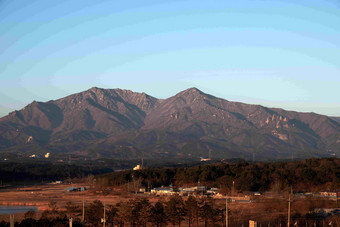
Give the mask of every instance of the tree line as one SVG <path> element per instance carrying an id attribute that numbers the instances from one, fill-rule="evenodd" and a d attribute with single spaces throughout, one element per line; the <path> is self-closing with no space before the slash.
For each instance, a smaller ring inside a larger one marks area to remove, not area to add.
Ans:
<path id="1" fill-rule="evenodd" d="M 210 197 L 190 196 L 185 200 L 177 194 L 167 198 L 161 198 L 155 202 L 150 202 L 147 198 L 139 197 L 111 205 L 105 205 L 99 200 L 95 200 L 89 203 L 84 206 L 84 220 L 82 205 L 69 202 L 63 207 L 58 207 L 56 202 L 49 202 L 49 208 L 42 213 L 38 220 L 35 211 L 31 210 L 25 213 L 24 218 L 21 222 L 16 222 L 15 226 L 19 227 L 24 226 L 29 226 L 33 227 L 38 226 L 44 227 L 51 226 L 69 226 L 69 221 L 72 217 L 72 223 L 74 227 L 83 226 L 103 226 L 104 208 L 105 207 L 105 226 L 128 227 L 141 227 L 152 226 L 156 227 L 171 226 L 180 226 L 184 224 L 190 227 L 205 226 L 224 227 L 226 218 L 225 200 L 216 200 Z M 257 220 L 259 225 L 268 226 L 287 226 L 287 201 L 260 201 L 255 204 L 258 214 L 251 214 L 250 210 L 241 210 L 234 207 L 228 210 L 228 218 L 229 226 L 247 226 L 249 220 Z M 337 226 L 340 222 L 339 216 L 329 216 L 311 211 L 306 213 L 301 212 L 301 205 L 295 204 L 292 213 L 291 220 L 292 226 L 320 226 L 324 225 Z M 1 221 L 0 226 L 9 226 L 9 222 Z"/>
<path id="2" fill-rule="evenodd" d="M 334 158 L 326 158 L 320 159 L 312 158 L 312 159 L 296 161 L 265 163 L 252 163 L 243 161 L 238 163 L 224 163 L 194 166 L 195 167 L 161 168 L 146 168 L 141 170 L 135 171 L 130 170 L 117 172 L 97 176 L 97 182 L 101 187 L 122 185 L 136 180 L 140 181 L 143 187 L 153 187 L 166 186 L 171 184 L 178 187 L 185 185 L 196 184 L 199 182 L 208 186 L 221 188 L 224 191 L 230 191 L 234 187 L 234 189 L 241 192 L 248 191 L 260 191 L 275 190 L 279 191 L 286 190 L 291 186 L 297 191 L 337 190 L 340 186 L 340 159 Z"/>
<path id="3" fill-rule="evenodd" d="M 216 204 L 212 198 L 198 198 L 191 196 L 185 201 L 179 195 L 173 195 L 167 201 L 162 198 L 153 205 L 147 198 L 137 198 L 111 205 L 105 206 L 106 226 L 114 226 L 123 227 L 128 226 L 139 227 L 154 226 L 158 227 L 170 225 L 175 226 L 180 226 L 185 221 L 191 226 L 197 226 L 199 222 L 204 222 L 206 226 L 216 226 L 221 225 L 223 218 L 223 209 L 217 207 Z M 73 221 L 73 226 L 83 226 L 82 213 L 83 213 L 82 206 L 68 202 L 63 209 L 58 208 L 56 202 L 49 202 L 49 209 L 44 211 L 39 219 L 36 219 L 36 213 L 32 210 L 25 213 L 25 218 L 21 222 L 17 222 L 15 226 L 68 226 L 70 217 Z M 85 206 L 84 213 L 84 224 L 87 226 L 102 226 L 102 219 L 104 215 L 104 205 L 100 200 L 96 200 Z M 0 226 L 7 226 L 8 223 L 2 221 Z"/>

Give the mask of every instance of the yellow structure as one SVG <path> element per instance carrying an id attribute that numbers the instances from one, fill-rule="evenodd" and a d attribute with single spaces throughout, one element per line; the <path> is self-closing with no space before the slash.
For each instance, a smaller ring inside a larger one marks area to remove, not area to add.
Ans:
<path id="1" fill-rule="evenodd" d="M 255 221 L 249 220 L 249 227 L 257 227 L 257 222 Z"/>

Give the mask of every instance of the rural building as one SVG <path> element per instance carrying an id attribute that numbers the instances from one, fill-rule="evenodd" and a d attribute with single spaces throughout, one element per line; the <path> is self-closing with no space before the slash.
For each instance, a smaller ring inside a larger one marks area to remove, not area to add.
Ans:
<path id="1" fill-rule="evenodd" d="M 67 192 L 82 192 L 87 190 L 87 188 L 85 187 L 70 187 L 64 190 Z"/>
<path id="2" fill-rule="evenodd" d="M 159 188 L 155 188 L 151 189 L 151 193 L 153 194 L 160 195 L 170 195 L 175 194 L 175 193 L 172 187 L 157 187 Z"/>
<path id="3" fill-rule="evenodd" d="M 193 187 L 187 187 L 179 188 L 179 191 L 181 195 L 191 194 L 196 193 L 206 193 L 207 189 L 205 186 L 197 186 Z"/>

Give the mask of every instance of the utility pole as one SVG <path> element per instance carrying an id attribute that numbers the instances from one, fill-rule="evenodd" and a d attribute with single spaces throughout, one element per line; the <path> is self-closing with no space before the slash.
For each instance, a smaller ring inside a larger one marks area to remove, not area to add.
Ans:
<path id="1" fill-rule="evenodd" d="M 104 202 L 104 208 L 103 221 L 103 227 L 105 227 L 106 220 L 105 213 L 106 215 L 105 210 L 105 200 Z"/>
<path id="2" fill-rule="evenodd" d="M 231 182 L 233 183 L 232 192 L 232 196 L 236 196 L 234 195 L 234 191 L 235 181 Z"/>
<path id="3" fill-rule="evenodd" d="M 226 227 L 228 227 L 228 202 L 227 199 L 228 199 L 226 196 Z"/>
<path id="4" fill-rule="evenodd" d="M 10 214 L 10 227 L 14 227 L 14 214 Z"/>
<path id="5" fill-rule="evenodd" d="M 83 199 L 83 203 L 82 216 L 82 221 L 83 227 L 85 224 L 85 218 L 84 220 L 85 214 L 85 206 L 84 197 Z"/>
<path id="6" fill-rule="evenodd" d="M 292 188 L 291 186 L 291 191 L 289 195 L 289 198 L 288 203 L 289 201 L 288 206 L 288 218 L 287 227 L 291 226 L 290 225 L 290 217 L 291 213 L 290 215 L 291 211 L 291 200 Z"/>
<path id="7" fill-rule="evenodd" d="M 291 202 L 290 198 L 291 200 L 290 195 L 289 193 L 289 198 L 288 203 L 289 201 L 288 206 L 288 218 L 287 227 L 291 226 L 290 225 L 290 202 Z"/>

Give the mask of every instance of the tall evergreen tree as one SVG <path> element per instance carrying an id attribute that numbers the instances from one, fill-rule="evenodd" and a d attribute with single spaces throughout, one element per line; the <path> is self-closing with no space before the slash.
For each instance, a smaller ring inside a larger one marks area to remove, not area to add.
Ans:
<path id="1" fill-rule="evenodd" d="M 170 222 L 171 222 L 174 227 L 177 223 L 179 227 L 181 223 L 184 219 L 185 214 L 186 216 L 186 211 L 184 202 L 182 198 L 178 194 L 174 194 L 176 195 L 170 197 L 169 201 L 166 202 L 166 212 Z"/>

